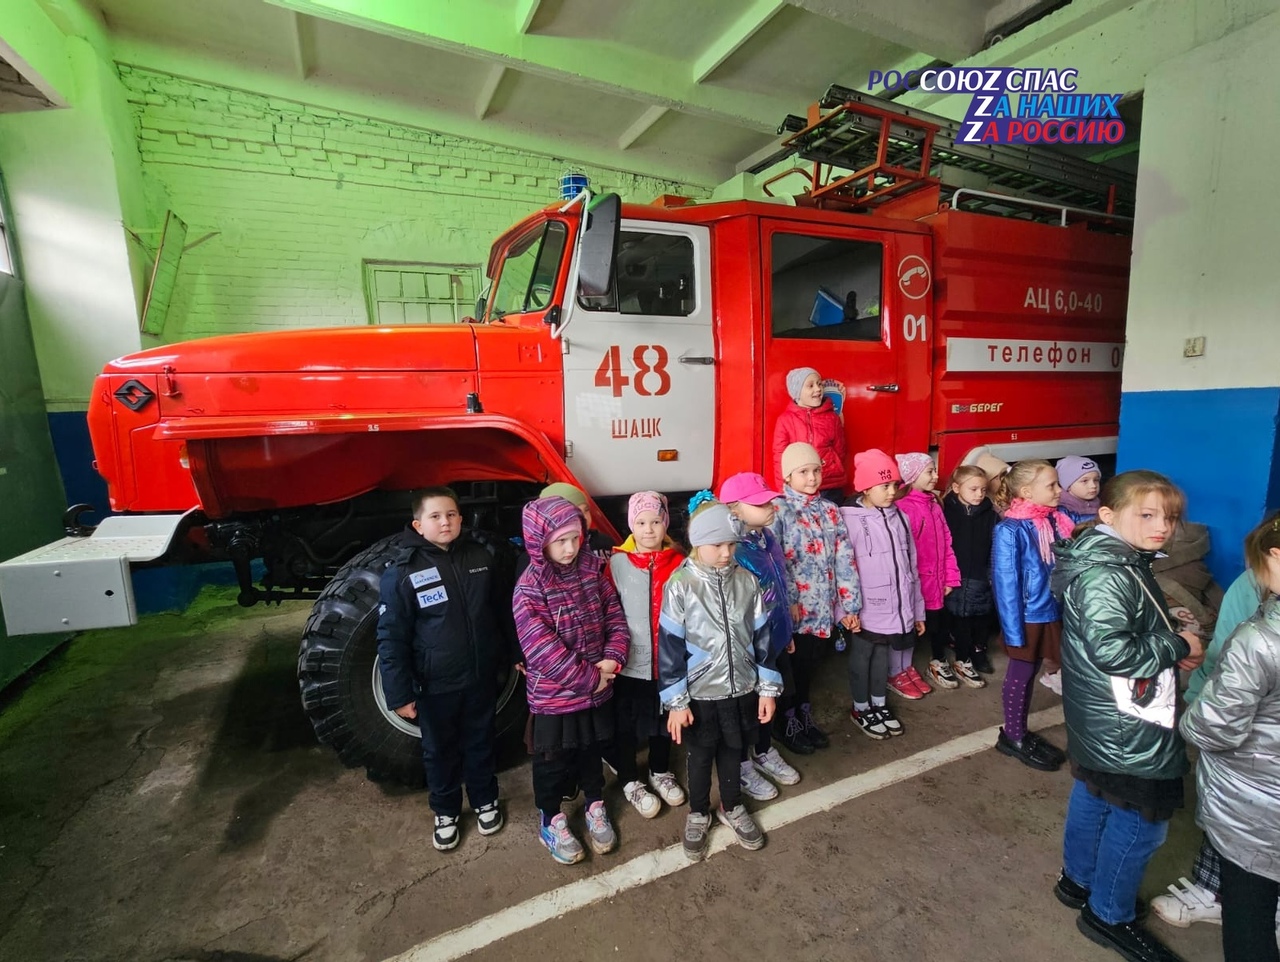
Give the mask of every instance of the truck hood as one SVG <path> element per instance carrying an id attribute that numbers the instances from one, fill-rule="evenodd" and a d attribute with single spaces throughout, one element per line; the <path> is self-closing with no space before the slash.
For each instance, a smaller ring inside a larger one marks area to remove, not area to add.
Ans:
<path id="1" fill-rule="evenodd" d="M 474 371 L 477 367 L 476 328 L 470 324 L 424 326 L 321 328 L 217 336 L 154 348 L 121 357 L 104 365 L 105 374 L 131 374 L 159 372 L 168 367 L 181 374 L 214 373 L 305 373 L 367 371 Z"/>

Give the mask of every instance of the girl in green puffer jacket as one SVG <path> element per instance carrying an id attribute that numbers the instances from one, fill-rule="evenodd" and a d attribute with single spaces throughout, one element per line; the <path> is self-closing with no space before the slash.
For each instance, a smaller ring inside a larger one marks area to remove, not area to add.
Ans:
<path id="1" fill-rule="evenodd" d="M 1177 668 L 1194 668 L 1203 656 L 1202 642 L 1191 630 L 1176 631 L 1150 567 L 1153 557 L 1171 537 L 1186 498 L 1166 477 L 1149 471 L 1130 471 L 1112 478 L 1102 490 L 1097 524 L 1053 549 L 1058 558 L 1051 584 L 1063 607 L 1062 658 L 1063 696 L 1074 785 L 1064 828 L 1064 870 L 1054 890 L 1061 902 L 1080 909 L 1077 927 L 1090 939 L 1139 962 L 1172 962 L 1176 957 L 1136 921 L 1137 893 L 1148 861 L 1165 839 L 1170 816 L 1183 805 L 1182 777 L 1188 767 L 1185 746 L 1177 730 Z"/>

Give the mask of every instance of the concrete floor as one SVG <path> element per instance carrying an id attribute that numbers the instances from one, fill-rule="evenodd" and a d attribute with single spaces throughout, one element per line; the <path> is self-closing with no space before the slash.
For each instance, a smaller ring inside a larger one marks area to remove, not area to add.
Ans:
<path id="1" fill-rule="evenodd" d="M 462 847 L 444 855 L 432 850 L 426 794 L 373 784 L 318 746 L 298 704 L 294 667 L 304 606 L 241 612 L 226 592 L 207 595 L 184 616 L 156 616 L 136 629 L 82 635 L 0 710 L 0 954 L 4 960 L 122 960 L 215 962 L 378 962 L 519 902 L 678 841 L 683 811 L 644 822 L 608 788 L 622 844 L 619 852 L 572 867 L 556 866 L 537 843 L 527 762 L 514 751 L 501 779 L 509 826 L 485 840 L 468 820 Z M 757 854 L 733 848 L 707 861 L 480 949 L 476 960 L 705 958 L 927 960 L 1103 962 L 1120 958 L 1085 941 L 1050 891 L 1060 863 L 1060 832 L 1070 776 L 1036 773 L 987 749 L 775 830 Z M 799 762 L 805 779 L 783 799 L 999 723 L 999 687 L 940 693 L 902 707 L 906 737 L 876 744 L 855 732 L 846 718 L 842 656 L 831 656 L 818 705 L 834 736 L 832 749 Z M 1189 870 L 1199 836 L 1185 811 L 1148 872 L 1147 897 Z M 1220 961 L 1219 928 L 1202 925 L 1179 931 L 1153 921 L 1153 929 L 1190 962 Z M 1033 711 L 1058 702 L 1038 686 Z"/>

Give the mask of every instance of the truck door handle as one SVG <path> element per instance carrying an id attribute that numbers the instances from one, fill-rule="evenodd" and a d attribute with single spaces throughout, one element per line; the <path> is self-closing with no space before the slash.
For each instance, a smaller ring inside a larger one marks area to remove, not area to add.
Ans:
<path id="1" fill-rule="evenodd" d="M 877 385 L 869 385 L 868 390 L 875 392 L 897 393 L 899 390 L 899 386 L 896 382 L 891 384 Z"/>
<path id="2" fill-rule="evenodd" d="M 682 356 L 678 358 L 680 363 L 686 364 L 713 365 L 716 359 L 712 356 Z"/>

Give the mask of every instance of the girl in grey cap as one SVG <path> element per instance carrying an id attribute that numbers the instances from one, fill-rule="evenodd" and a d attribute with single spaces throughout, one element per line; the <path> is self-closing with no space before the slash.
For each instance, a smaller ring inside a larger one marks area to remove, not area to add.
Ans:
<path id="1" fill-rule="evenodd" d="M 771 645 L 768 614 L 758 580 L 734 562 L 734 550 L 740 536 L 727 507 L 704 493 L 695 497 L 688 532 L 692 553 L 667 580 L 659 622 L 659 680 L 661 701 L 668 714 L 668 729 L 676 744 L 686 744 L 690 803 L 683 840 L 686 856 L 698 860 L 705 852 L 710 821 L 710 789 L 713 763 L 717 772 L 720 797 L 717 819 L 732 828 L 741 846 L 755 851 L 765 843 L 763 834 L 741 802 L 739 759 L 757 723 L 769 724 L 782 684 Z"/>

